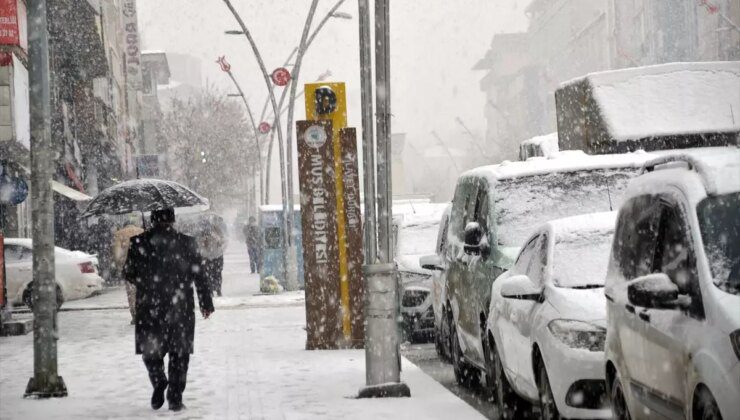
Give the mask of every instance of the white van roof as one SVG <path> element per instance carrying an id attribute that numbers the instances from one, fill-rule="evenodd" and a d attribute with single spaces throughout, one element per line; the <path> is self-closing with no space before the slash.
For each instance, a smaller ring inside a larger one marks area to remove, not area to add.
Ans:
<path id="1" fill-rule="evenodd" d="M 639 151 L 623 154 L 589 155 L 579 150 L 563 151 L 555 153 L 549 158 L 535 157 L 522 161 L 513 162 L 505 161 L 500 164 L 479 167 L 468 171 L 462 174 L 460 178 L 475 177 L 484 177 L 490 180 L 498 180 L 538 175 L 550 173 L 573 172 L 588 170 L 630 168 L 640 169 L 646 162 L 656 158 L 656 152 L 649 152 Z"/>
<path id="2" fill-rule="evenodd" d="M 686 165 L 688 170 L 696 172 L 700 178 L 708 194 L 714 195 L 740 191 L 740 148 L 733 146 L 727 147 L 718 147 L 687 149 L 681 150 L 674 153 L 652 159 L 644 165 L 643 172 L 649 172 L 675 168 L 679 165 Z"/>

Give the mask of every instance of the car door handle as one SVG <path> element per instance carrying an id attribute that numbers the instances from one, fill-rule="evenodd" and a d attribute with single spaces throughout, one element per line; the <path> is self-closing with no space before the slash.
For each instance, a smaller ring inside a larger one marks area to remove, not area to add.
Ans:
<path id="1" fill-rule="evenodd" d="M 635 309 L 633 305 L 629 304 L 625 304 L 625 309 L 626 307 L 627 311 L 634 314 L 635 313 Z"/>
<path id="2" fill-rule="evenodd" d="M 649 323 L 650 321 L 650 314 L 646 312 L 640 312 L 638 315 L 640 319 Z"/>

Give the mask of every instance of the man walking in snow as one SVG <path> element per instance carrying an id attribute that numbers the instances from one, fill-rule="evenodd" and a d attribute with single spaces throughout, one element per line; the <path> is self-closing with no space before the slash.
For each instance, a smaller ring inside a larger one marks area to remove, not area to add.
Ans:
<path id="1" fill-rule="evenodd" d="M 256 219 L 253 217 L 249 217 L 248 224 L 244 226 L 243 232 L 247 245 L 250 262 L 251 273 L 259 272 L 259 267 L 260 265 L 262 252 L 261 251 L 259 228 L 256 223 Z"/>
<path id="2" fill-rule="evenodd" d="M 214 310 L 210 288 L 205 276 L 194 238 L 176 232 L 173 228 L 175 217 L 173 208 L 151 212 L 152 228 L 132 238 L 126 263 L 123 270 L 124 278 L 136 286 L 136 316 L 135 337 L 136 353 L 141 354 L 154 390 L 151 399 L 151 407 L 158 410 L 164 403 L 165 391 L 170 410 L 179 411 L 183 409 L 182 394 L 185 388 L 190 355 L 193 351 L 195 322 L 193 282 L 196 288 L 202 316 L 207 319 Z M 164 355 L 169 353 L 168 374 L 164 370 Z"/>

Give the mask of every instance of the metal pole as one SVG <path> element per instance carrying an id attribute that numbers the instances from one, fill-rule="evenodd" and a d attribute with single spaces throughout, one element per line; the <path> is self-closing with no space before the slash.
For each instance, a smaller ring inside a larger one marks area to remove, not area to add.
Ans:
<path id="1" fill-rule="evenodd" d="M 359 397 L 399 397 L 410 396 L 410 391 L 407 385 L 400 381 L 400 362 L 399 337 L 397 320 L 399 312 L 398 285 L 396 279 L 396 268 L 393 260 L 392 231 L 392 211 L 390 127 L 390 93 L 389 0 L 375 0 L 376 111 L 377 155 L 378 260 L 369 260 L 363 268 L 366 281 L 367 300 L 365 309 L 366 325 L 366 387 L 360 390 Z M 369 10 L 367 0 L 359 0 L 360 19 L 361 65 L 369 55 Z M 364 89 L 368 80 L 363 80 L 363 94 L 368 94 Z M 367 116 L 367 108 L 363 110 L 363 121 Z M 361 76 L 366 77 L 370 74 L 363 71 Z M 365 180 L 373 176 L 365 173 Z M 365 253 L 369 252 L 367 243 Z M 372 236 L 375 232 L 370 232 L 368 236 Z M 366 108 L 368 103 L 362 101 Z M 366 135 L 365 126 L 362 133 Z M 365 144 L 366 149 L 372 147 Z M 366 194 L 366 209 L 368 197 Z"/>
<path id="2" fill-rule="evenodd" d="M 369 19 L 369 0 L 359 0 L 359 21 L 361 92 L 362 131 L 363 151 L 364 211 L 365 216 L 364 237 L 365 237 L 364 254 L 365 264 L 375 264 L 377 259 L 376 220 L 375 154 L 374 145 L 372 79 L 372 42 Z"/>
<path id="3" fill-rule="evenodd" d="M 288 247 L 290 243 L 290 234 L 289 230 L 288 219 L 293 217 L 293 209 L 288 207 L 286 184 L 285 161 L 283 136 L 279 118 L 276 118 L 274 127 L 278 135 L 278 142 L 280 155 L 281 187 L 283 210 L 283 266 L 287 271 L 288 263 Z M 270 76 L 267 72 L 265 65 L 254 40 L 244 22 L 233 6 L 230 0 L 223 0 L 237 21 L 248 40 L 258 63 L 267 87 L 274 114 L 279 116 L 279 109 L 276 101 Z"/>
<path id="4" fill-rule="evenodd" d="M 58 376 L 57 365 L 57 343 L 58 335 L 56 317 L 57 313 L 56 300 L 53 205 L 51 182 L 54 166 L 51 130 L 51 109 L 47 10 L 45 0 L 29 0 L 28 6 L 30 118 L 31 128 L 31 173 L 33 236 L 33 273 L 34 285 L 33 289 L 34 331 L 34 376 L 29 380 L 24 396 L 40 398 L 63 397 L 67 395 L 67 390 L 62 377 Z"/>
<path id="5" fill-rule="evenodd" d="M 227 73 L 231 79 L 235 86 L 244 103 L 251 125 L 253 132 L 258 153 L 258 161 L 260 189 L 260 204 L 265 204 L 262 198 L 263 175 L 262 166 L 262 156 L 260 144 L 259 139 L 259 133 L 252 114 L 251 109 L 245 96 L 239 84 L 230 69 Z"/>
<path id="6" fill-rule="evenodd" d="M 318 34 L 327 22 L 334 14 L 338 8 L 342 5 L 345 0 L 339 0 L 329 11 L 320 22 L 309 37 L 303 52 L 304 55 Z M 268 145 L 268 153 L 265 183 L 266 197 L 266 202 L 269 202 L 270 187 L 269 189 L 272 146 L 274 137 L 274 131 L 272 131 Z M 288 90 L 288 86 L 286 86 L 281 96 L 278 107 L 281 111 L 280 115 L 282 115 L 283 105 Z M 297 53 L 299 48 L 295 47 L 285 61 L 283 67 L 287 67 L 293 56 Z M 265 120 L 267 108 L 267 100 L 260 115 L 260 122 Z M 291 104 L 295 101 L 296 97 L 293 94 Z M 293 83 L 294 79 L 292 77 L 289 83 Z"/>
<path id="7" fill-rule="evenodd" d="M 300 74 L 301 63 L 307 47 L 307 41 L 312 21 L 319 0 L 312 0 L 303 30 L 299 46 L 295 65 L 291 77 L 290 95 L 291 99 L 288 105 L 286 151 L 287 175 L 286 181 L 287 185 L 287 192 L 288 206 L 292 212 L 293 206 L 293 192 L 294 188 L 293 177 L 293 146 L 292 142 L 294 110 L 296 91 Z M 294 243 L 295 237 L 293 230 L 293 219 L 291 211 L 291 216 L 288 221 L 288 228 L 289 238 L 288 247 L 289 253 L 286 277 L 287 290 L 298 290 L 296 248 Z M 275 113 L 276 119 L 280 120 L 280 114 L 279 110 Z"/>

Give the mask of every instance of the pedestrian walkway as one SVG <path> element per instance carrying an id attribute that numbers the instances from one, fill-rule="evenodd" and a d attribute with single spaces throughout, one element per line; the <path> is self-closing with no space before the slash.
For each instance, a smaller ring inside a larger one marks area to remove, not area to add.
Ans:
<path id="1" fill-rule="evenodd" d="M 129 314 L 126 309 L 77 310 L 59 313 L 59 371 L 70 390 L 67 398 L 38 401 L 22 399 L 22 395 L 33 368 L 32 335 L 0 338 L 0 419 L 66 419 L 99 418 L 131 419 L 164 417 L 218 419 L 396 419 L 428 418 L 461 420 L 482 418 L 476 411 L 404 359 L 402 377 L 411 388 L 412 398 L 361 400 L 354 398 L 365 379 L 364 350 L 324 351 L 305 351 L 305 315 L 302 294 L 295 293 L 272 296 L 252 296 L 258 288 L 258 276 L 246 274 L 249 270 L 235 256 L 227 254 L 224 284 L 225 297 L 216 300 L 216 311 L 209 320 L 198 319 L 196 326 L 196 349 L 192 358 L 184 398 L 188 410 L 174 415 L 164 409 L 153 411 L 149 408 L 150 386 L 140 357 L 134 355 L 133 327 L 128 324 Z M 107 304 L 114 299 L 103 296 L 100 302 Z M 125 305 L 125 295 L 120 291 L 120 296 Z"/>

